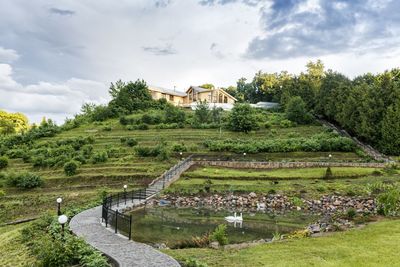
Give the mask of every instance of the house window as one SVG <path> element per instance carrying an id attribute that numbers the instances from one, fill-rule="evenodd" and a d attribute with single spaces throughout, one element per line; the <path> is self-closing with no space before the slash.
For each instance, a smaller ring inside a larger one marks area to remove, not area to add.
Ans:
<path id="1" fill-rule="evenodd" d="M 162 98 L 165 98 L 166 100 L 166 94 L 164 93 L 162 93 Z"/>
<path id="2" fill-rule="evenodd" d="M 224 96 L 224 103 L 228 103 L 228 99 L 227 96 Z"/>
<path id="3" fill-rule="evenodd" d="M 223 98 L 222 94 L 219 94 L 219 98 L 218 103 L 222 103 L 223 102 Z"/>
<path id="4" fill-rule="evenodd" d="M 174 96 L 173 95 L 169 95 L 169 101 L 174 101 Z"/>

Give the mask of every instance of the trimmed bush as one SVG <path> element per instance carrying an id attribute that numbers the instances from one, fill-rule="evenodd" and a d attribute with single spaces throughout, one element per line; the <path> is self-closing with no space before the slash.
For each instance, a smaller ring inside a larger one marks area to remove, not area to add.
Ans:
<path id="1" fill-rule="evenodd" d="M 177 143 L 172 146 L 172 151 L 177 152 L 186 152 L 187 150 L 187 148 L 185 144 L 183 143 Z"/>
<path id="2" fill-rule="evenodd" d="M 9 160 L 7 157 L 3 156 L 1 157 L 0 158 L 0 169 L 4 169 L 5 168 L 8 166 Z"/>
<path id="3" fill-rule="evenodd" d="M 68 176 L 72 176 L 76 174 L 77 172 L 77 168 L 78 170 L 79 163 L 73 160 L 71 161 L 70 161 L 66 163 L 65 162 L 64 169 L 64 173 Z"/>
<path id="4" fill-rule="evenodd" d="M 142 123 L 143 124 L 139 124 L 137 127 L 137 129 L 142 130 L 148 130 L 149 128 L 148 124 Z"/>
<path id="5" fill-rule="evenodd" d="M 126 142 L 125 140 L 126 145 L 130 146 L 131 147 L 135 146 L 139 143 L 138 142 L 136 139 L 132 138 L 127 138 Z"/>
<path id="6" fill-rule="evenodd" d="M 95 153 L 94 153 L 92 157 L 92 163 L 96 164 L 97 163 L 102 163 L 107 161 L 108 159 L 108 155 L 106 151 L 100 151 Z"/>
<path id="7" fill-rule="evenodd" d="M 43 182 L 42 178 L 38 175 L 33 173 L 22 173 L 18 174 L 10 174 L 7 178 L 7 185 L 25 189 L 29 189 L 41 186 Z"/>

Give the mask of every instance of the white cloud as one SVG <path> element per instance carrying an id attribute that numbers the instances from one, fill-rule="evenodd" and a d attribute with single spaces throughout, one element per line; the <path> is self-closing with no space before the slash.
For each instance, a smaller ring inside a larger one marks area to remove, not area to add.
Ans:
<path id="1" fill-rule="evenodd" d="M 11 49 L 7 49 L 3 47 L 0 46 L 0 63 L 10 63 L 16 61 L 20 56 L 15 50 Z"/>
<path id="2" fill-rule="evenodd" d="M 107 87 L 105 84 L 93 81 L 74 78 L 69 79 L 63 83 L 57 83 L 41 82 L 34 84 L 24 86 L 15 81 L 12 76 L 12 69 L 10 65 L 6 64 L 0 64 L 0 109 L 16 112 L 24 112 L 33 122 L 37 122 L 44 116 L 55 119 L 58 123 L 62 123 L 65 118 L 77 113 L 84 102 L 104 103 L 108 102 Z"/>

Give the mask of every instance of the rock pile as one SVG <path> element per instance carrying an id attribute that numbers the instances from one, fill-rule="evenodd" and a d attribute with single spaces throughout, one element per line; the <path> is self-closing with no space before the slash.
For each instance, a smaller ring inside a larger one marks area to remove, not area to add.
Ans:
<path id="1" fill-rule="evenodd" d="M 253 192 L 246 195 L 235 195 L 231 194 L 225 195 L 216 194 L 204 197 L 195 196 L 179 197 L 170 195 L 164 196 L 164 199 L 170 201 L 171 205 L 185 207 L 194 207 L 201 206 L 217 208 L 226 208 L 246 210 L 263 210 L 271 212 L 281 212 L 293 210 L 302 210 L 313 213 L 332 214 L 339 212 L 345 212 L 352 208 L 358 213 L 376 213 L 376 203 L 375 199 L 366 197 L 367 198 L 331 195 L 329 196 L 323 196 L 319 199 L 308 199 L 292 198 L 278 194 L 270 195 L 257 194 Z"/>

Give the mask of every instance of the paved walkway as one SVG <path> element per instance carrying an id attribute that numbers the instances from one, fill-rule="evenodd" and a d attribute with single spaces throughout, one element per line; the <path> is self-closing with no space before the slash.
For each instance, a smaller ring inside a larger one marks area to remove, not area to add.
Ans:
<path id="1" fill-rule="evenodd" d="M 171 267 L 180 266 L 178 262 L 168 255 L 164 254 L 150 246 L 145 244 L 132 241 L 123 236 L 115 234 L 113 229 L 107 228 L 101 223 L 101 211 L 102 207 L 100 206 L 85 211 L 74 216 L 70 222 L 70 229 L 78 236 L 83 238 L 88 243 L 98 250 L 114 260 L 120 267 L 131 267 L 135 266 L 146 267 Z"/>

